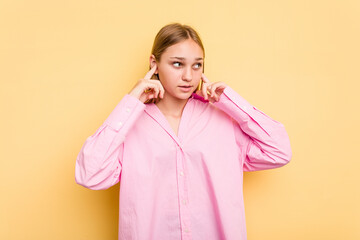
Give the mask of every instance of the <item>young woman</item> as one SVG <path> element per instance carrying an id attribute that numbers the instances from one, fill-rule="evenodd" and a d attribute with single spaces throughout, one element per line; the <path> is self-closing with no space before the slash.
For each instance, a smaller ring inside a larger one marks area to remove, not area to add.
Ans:
<path id="1" fill-rule="evenodd" d="M 223 82 L 210 82 L 203 73 L 204 65 L 204 50 L 201 40 L 194 29 L 186 25 L 175 23 L 164 26 L 156 36 L 150 58 L 150 71 L 123 98 L 96 132 L 86 140 L 76 160 L 75 177 L 77 183 L 92 190 L 107 189 L 120 181 L 119 239 L 162 239 L 166 240 L 179 239 L 211 240 L 220 239 L 246 239 L 245 216 L 243 198 L 243 171 L 252 171 L 276 168 L 287 164 L 292 157 L 292 153 L 288 136 L 283 124 L 274 120 L 253 106 Z"/>

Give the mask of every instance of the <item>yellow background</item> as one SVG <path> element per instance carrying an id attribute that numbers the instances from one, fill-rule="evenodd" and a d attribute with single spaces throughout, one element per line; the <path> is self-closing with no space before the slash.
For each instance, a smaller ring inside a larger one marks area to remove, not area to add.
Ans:
<path id="1" fill-rule="evenodd" d="M 54 0 L 0 0 L 0 93 L 1 99 L 0 239 L 8 240 L 35 239 L 111 240 L 117 238 L 119 184 L 105 191 L 93 191 L 76 184 L 74 178 L 75 159 L 86 138 L 94 133 L 122 98 L 147 71 L 153 39 L 160 28 L 171 21 L 189 24 L 198 30 L 205 46 L 205 73 L 211 82 L 224 81 L 252 104 L 273 118 L 283 123 L 289 134 L 293 152 L 292 162 L 282 168 L 245 174 L 244 187 L 248 240 L 360 239 L 359 135 L 360 25 L 360 0 L 331 1 L 285 0 L 160 1 L 80 0 L 76 1 Z"/>

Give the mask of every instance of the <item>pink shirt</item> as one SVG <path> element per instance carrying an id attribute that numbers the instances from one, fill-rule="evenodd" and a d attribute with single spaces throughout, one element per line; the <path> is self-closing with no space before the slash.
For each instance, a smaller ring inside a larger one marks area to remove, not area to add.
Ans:
<path id="1" fill-rule="evenodd" d="M 195 240 L 236 239 L 247 240 L 243 196 L 243 171 L 254 171 L 280 167 L 288 163 L 292 156 L 289 138 L 283 124 L 272 119 L 250 104 L 227 85 L 218 102 L 210 103 L 194 93 L 189 99 L 183 111 L 177 137 L 166 118 L 154 103 L 145 104 L 131 95 L 125 95 L 106 120 L 94 134 L 87 138 L 76 160 L 75 177 L 77 183 L 87 188 L 95 190 L 107 189 L 120 181 L 119 232 L 119 239 L 126 240 L 178 240 Z"/>

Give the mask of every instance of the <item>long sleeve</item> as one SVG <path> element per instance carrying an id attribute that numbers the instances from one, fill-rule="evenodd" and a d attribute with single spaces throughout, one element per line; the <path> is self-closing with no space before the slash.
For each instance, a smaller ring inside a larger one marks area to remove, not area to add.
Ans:
<path id="1" fill-rule="evenodd" d="M 236 139 L 238 146 L 246 153 L 243 162 L 243 167 L 244 171 L 251 171 L 262 170 L 280 167 L 288 163 L 292 157 L 292 152 L 288 135 L 283 124 L 272 119 L 249 103 L 236 92 L 228 86 L 225 89 L 218 102 L 212 103 L 217 107 L 222 110 L 234 119 L 234 123 Z"/>
<path id="2" fill-rule="evenodd" d="M 145 108 L 145 104 L 138 99 L 128 94 L 122 99 L 104 122 L 97 130 L 94 134 L 87 138 L 80 151 L 77 157 L 75 167 L 75 179 L 76 183 L 93 190 L 100 190 L 108 188 L 119 182 L 119 178 L 122 167 L 122 162 L 123 144 L 126 135 L 141 114 Z"/>

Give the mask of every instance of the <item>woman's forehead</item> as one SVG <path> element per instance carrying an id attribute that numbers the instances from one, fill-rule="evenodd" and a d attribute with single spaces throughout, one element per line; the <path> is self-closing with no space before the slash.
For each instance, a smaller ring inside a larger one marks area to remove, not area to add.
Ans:
<path id="1" fill-rule="evenodd" d="M 183 61 L 186 60 L 188 60 L 184 57 L 172 56 L 174 57 L 169 57 L 170 59 L 183 60 Z M 194 60 L 196 61 L 200 61 L 204 59 L 201 57 L 195 57 Z M 191 60 L 193 59 L 188 59 Z"/>
<path id="2" fill-rule="evenodd" d="M 186 40 L 173 45 L 167 48 L 165 52 L 162 54 L 164 55 L 168 58 L 177 58 L 180 60 L 201 60 L 203 57 L 203 52 L 201 48 L 196 42 L 191 39 Z"/>

